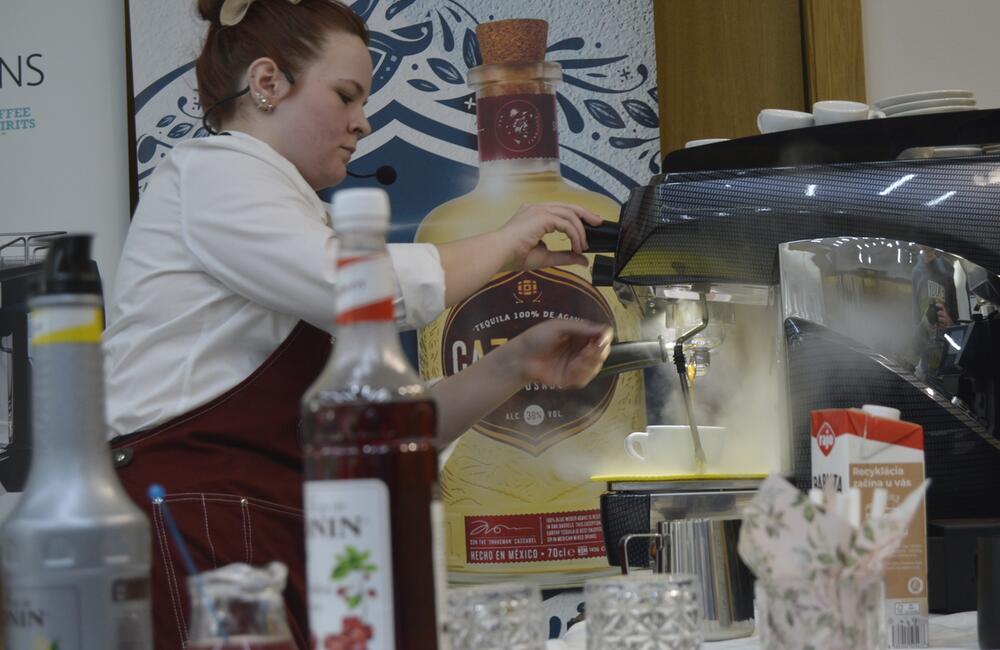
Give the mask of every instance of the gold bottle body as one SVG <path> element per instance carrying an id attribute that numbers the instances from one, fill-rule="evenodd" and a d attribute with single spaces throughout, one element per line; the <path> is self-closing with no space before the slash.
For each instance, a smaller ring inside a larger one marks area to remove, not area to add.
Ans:
<path id="1" fill-rule="evenodd" d="M 564 397 L 537 386 L 526 387 L 506 405 L 506 417 L 495 413 L 462 436 L 453 447 L 441 475 L 449 578 L 454 583 L 475 583 L 509 579 L 532 579 L 546 586 L 576 586 L 594 575 L 609 570 L 602 543 L 594 539 L 595 525 L 599 536 L 599 497 L 606 487 L 589 479 L 624 453 L 623 437 L 646 426 L 642 374 L 634 371 L 604 381 L 605 390 L 590 388 L 594 404 L 576 407 L 578 418 L 562 412 L 562 428 L 528 440 L 522 436 L 528 416 L 544 418 Z M 420 372 L 430 380 L 461 368 L 447 357 L 456 344 L 482 354 L 508 338 L 510 324 L 485 326 L 532 310 L 543 317 L 586 317 L 603 314 L 613 323 L 617 340 L 636 340 L 639 335 L 640 316 L 636 305 L 623 305 L 610 288 L 592 288 L 589 266 L 566 266 L 537 274 L 509 274 L 501 284 L 452 308 L 419 333 Z M 435 208 L 422 222 L 415 237 L 418 242 L 442 243 L 499 229 L 524 203 L 562 202 L 580 205 L 610 221 L 617 221 L 621 206 L 606 196 L 569 185 L 558 172 L 558 160 L 487 163 L 475 190 Z M 477 321 L 454 314 L 455 310 L 483 310 L 482 320 L 462 333 L 462 324 Z M 559 232 L 544 238 L 549 249 L 569 249 L 569 240 Z M 514 295 L 509 308 L 496 306 L 524 287 L 538 288 L 537 295 L 521 300 Z M 504 417 L 519 419 L 520 433 L 503 425 Z M 497 534 L 493 539 L 475 539 L 478 530 Z M 542 544 L 530 544 L 530 535 L 540 535 Z M 553 419 L 547 419 L 536 428 L 543 431 Z M 499 547 L 471 545 L 497 542 Z M 535 394 L 549 400 L 536 403 Z"/>

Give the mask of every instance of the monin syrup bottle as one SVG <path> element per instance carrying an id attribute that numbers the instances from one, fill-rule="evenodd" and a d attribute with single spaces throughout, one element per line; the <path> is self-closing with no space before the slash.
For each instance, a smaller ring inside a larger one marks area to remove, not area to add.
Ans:
<path id="1" fill-rule="evenodd" d="M 381 190 L 357 189 L 338 192 L 333 199 L 333 224 L 341 243 L 337 264 L 336 341 L 328 364 L 303 399 L 307 573 L 310 626 L 318 647 L 365 647 L 377 650 L 436 650 L 437 642 L 431 501 L 436 487 L 437 457 L 435 446 L 436 407 L 400 348 L 394 317 L 395 277 L 384 242 L 389 218 L 388 196 Z"/>

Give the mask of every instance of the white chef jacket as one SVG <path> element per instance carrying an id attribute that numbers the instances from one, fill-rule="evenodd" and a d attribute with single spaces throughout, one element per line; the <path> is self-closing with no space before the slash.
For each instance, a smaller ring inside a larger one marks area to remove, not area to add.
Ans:
<path id="1" fill-rule="evenodd" d="M 109 325 L 103 338 L 110 438 L 147 429 L 200 406 L 242 382 L 280 345 L 300 319 L 332 333 L 335 316 L 334 296 L 338 240 L 330 226 L 325 205 L 290 162 L 260 140 L 241 132 L 191 140 L 177 145 L 155 170 L 132 221 L 115 280 L 115 294 L 109 302 Z M 407 324 L 414 327 L 428 322 L 444 310 L 444 274 L 436 247 L 428 244 L 389 245 Z"/>

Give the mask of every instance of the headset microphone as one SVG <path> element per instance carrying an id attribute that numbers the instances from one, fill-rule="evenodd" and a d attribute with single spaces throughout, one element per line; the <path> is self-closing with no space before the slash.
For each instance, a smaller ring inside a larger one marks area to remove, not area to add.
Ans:
<path id="1" fill-rule="evenodd" d="M 384 165 L 378 168 L 374 173 L 368 174 L 357 174 L 348 170 L 347 175 L 357 178 L 370 178 L 374 177 L 379 184 L 387 186 L 393 184 L 397 178 L 397 172 L 392 166 Z"/>

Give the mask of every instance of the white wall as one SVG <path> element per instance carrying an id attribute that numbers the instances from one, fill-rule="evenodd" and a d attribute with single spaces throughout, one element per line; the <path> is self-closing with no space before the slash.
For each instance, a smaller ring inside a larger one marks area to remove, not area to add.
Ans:
<path id="1" fill-rule="evenodd" d="M 979 108 L 1000 108 L 1000 0 L 863 0 L 864 41 L 868 100 L 873 101 L 898 94 L 938 89 L 966 89 L 975 91 Z"/>
<path id="2" fill-rule="evenodd" d="M 90 232 L 96 235 L 94 252 L 108 293 L 112 283 L 128 224 L 129 213 L 128 148 L 124 42 L 124 5 L 122 0 L 77 0 L 54 3 L 31 0 L 3 0 L 0 21 L 0 57 L 16 71 L 17 56 L 23 57 L 20 87 L 3 68 L 0 92 L 0 121 L 4 120 L 2 109 L 29 109 L 34 128 L 0 128 L 0 232 L 54 230 Z M 24 66 L 27 57 L 37 53 L 32 62 L 41 74 Z M 22 122 L 0 127 L 29 127 L 32 122 Z"/>

